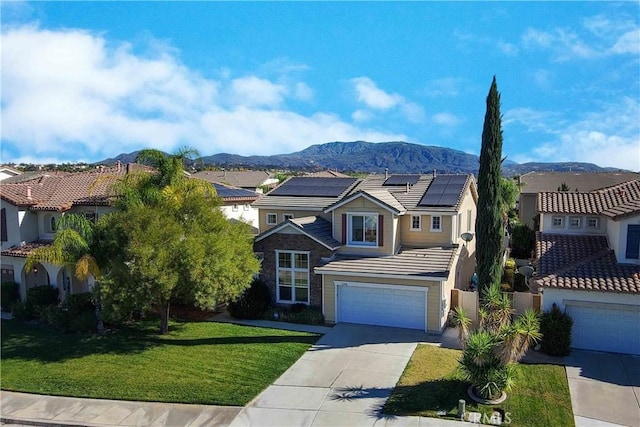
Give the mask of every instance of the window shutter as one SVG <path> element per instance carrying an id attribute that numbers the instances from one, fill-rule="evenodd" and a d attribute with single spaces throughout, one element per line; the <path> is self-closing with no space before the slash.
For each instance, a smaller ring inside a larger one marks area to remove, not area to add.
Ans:
<path id="1" fill-rule="evenodd" d="M 8 240 L 7 235 L 7 228 L 6 213 L 6 209 L 2 208 L 0 212 L 1 212 L 0 216 L 1 228 L 1 238 L 0 240 L 4 242 Z"/>
<path id="2" fill-rule="evenodd" d="M 342 214 L 342 243 L 343 245 L 347 243 L 347 216 L 346 214 Z"/>
<path id="3" fill-rule="evenodd" d="M 380 214 L 378 217 L 378 246 L 383 246 L 384 244 L 383 235 L 384 237 L 384 215 Z"/>

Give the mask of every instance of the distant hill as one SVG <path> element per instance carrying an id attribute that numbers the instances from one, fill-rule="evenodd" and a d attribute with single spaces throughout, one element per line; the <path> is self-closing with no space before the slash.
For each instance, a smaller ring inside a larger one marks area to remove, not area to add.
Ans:
<path id="1" fill-rule="evenodd" d="M 327 169 L 336 169 L 342 172 L 383 173 L 386 168 L 392 173 L 424 173 L 436 170 L 441 173 L 477 173 L 479 166 L 479 156 L 448 148 L 400 142 L 373 143 L 362 141 L 353 142 L 335 142 L 313 145 L 299 152 L 267 156 L 243 156 L 224 153 L 201 157 L 196 163 L 206 166 L 231 167 L 240 167 L 260 169 L 281 169 L 313 171 Z M 594 164 L 573 162 L 559 163 L 530 163 L 520 164 L 507 160 L 503 165 L 503 171 L 506 175 L 521 174 L 532 171 L 612 171 L 617 169 L 611 168 L 602 168 Z M 112 164 L 119 160 L 123 163 L 134 161 L 138 151 L 97 162 L 101 164 Z"/>

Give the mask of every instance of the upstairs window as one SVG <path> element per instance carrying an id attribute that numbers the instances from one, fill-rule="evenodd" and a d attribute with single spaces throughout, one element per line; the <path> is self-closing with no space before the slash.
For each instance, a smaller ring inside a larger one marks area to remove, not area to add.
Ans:
<path id="1" fill-rule="evenodd" d="M 243 209 L 245 211 L 249 211 L 250 209 L 250 205 L 248 204 L 244 204 Z"/>
<path id="2" fill-rule="evenodd" d="M 599 218 L 593 217 L 595 218 L 588 218 L 587 223 L 588 228 L 593 229 L 598 229 L 599 227 Z"/>
<path id="3" fill-rule="evenodd" d="M 232 207 L 232 211 L 234 212 L 238 212 L 239 210 L 239 205 L 235 204 Z"/>
<path id="4" fill-rule="evenodd" d="M 266 220 L 268 225 L 276 225 L 277 223 L 277 214 L 275 213 L 267 213 Z"/>
<path id="5" fill-rule="evenodd" d="M 564 225 L 564 218 L 560 216 L 554 216 L 552 219 L 552 227 L 557 228 L 562 228 Z"/>
<path id="6" fill-rule="evenodd" d="M 430 231 L 434 232 L 438 232 L 442 231 L 442 217 L 440 216 L 432 216 L 431 219 L 431 227 Z"/>
<path id="7" fill-rule="evenodd" d="M 579 217 L 570 217 L 569 220 L 569 227 L 572 228 L 581 228 L 581 218 Z"/>
<path id="8" fill-rule="evenodd" d="M 348 243 L 349 245 L 370 246 L 377 246 L 378 242 L 378 214 L 351 214 L 348 216 L 349 220 L 349 226 Z"/>
<path id="9" fill-rule="evenodd" d="M 414 231 L 420 231 L 421 229 L 421 216 L 417 215 L 413 215 L 411 218 L 411 230 Z"/>

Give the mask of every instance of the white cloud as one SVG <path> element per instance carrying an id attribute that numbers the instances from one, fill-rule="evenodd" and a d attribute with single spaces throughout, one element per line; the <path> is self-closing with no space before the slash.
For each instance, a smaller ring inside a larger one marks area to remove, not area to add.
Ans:
<path id="1" fill-rule="evenodd" d="M 427 96 L 432 97 L 456 97 L 460 95 L 461 89 L 465 82 L 465 80 L 461 78 L 451 77 L 444 78 L 433 80 L 427 83 L 424 91 Z"/>
<path id="2" fill-rule="evenodd" d="M 443 112 L 445 113 L 438 113 L 433 116 L 433 120 L 436 124 L 449 127 L 454 127 L 461 123 L 462 120 L 457 116 L 451 113 Z"/>
<path id="3" fill-rule="evenodd" d="M 351 81 L 357 94 L 358 101 L 364 104 L 368 107 L 374 109 L 386 110 L 395 107 L 404 102 L 404 98 L 397 94 L 390 94 L 378 88 L 376 84 L 372 80 L 367 77 L 352 78 Z"/>
<path id="4" fill-rule="evenodd" d="M 640 53 L 640 29 L 636 29 L 627 32 L 621 36 L 611 48 L 610 51 L 615 54 L 636 54 Z"/>
<path id="5" fill-rule="evenodd" d="M 370 120 L 374 117 L 371 111 L 362 109 L 357 109 L 359 110 L 354 111 L 351 116 L 354 121 L 357 122 L 365 122 Z"/>
<path id="6" fill-rule="evenodd" d="M 603 166 L 617 167 L 636 171 L 640 171 L 640 112 L 640 102 L 636 99 L 624 98 L 616 102 L 603 106 L 601 110 L 587 113 L 575 120 L 569 122 L 557 113 L 546 112 L 523 108 L 512 110 L 506 113 L 504 123 L 506 127 L 518 124 L 524 125 L 532 135 L 531 139 L 539 138 L 545 142 L 538 144 L 532 141 L 521 141 L 513 151 L 520 150 L 509 158 L 518 159 L 535 157 L 539 161 L 555 162 L 564 161 L 576 161 L 593 163 Z M 529 152 L 525 151 L 527 145 L 534 147 Z"/>
<path id="7" fill-rule="evenodd" d="M 515 56 L 519 53 L 519 49 L 515 44 L 503 41 L 504 40 L 498 40 L 497 43 L 498 48 L 506 55 L 509 56 Z"/>
<path id="8" fill-rule="evenodd" d="M 408 139 L 405 135 L 355 126 L 332 114 L 320 112 L 306 116 L 289 111 L 285 105 L 290 98 L 307 101 L 313 98 L 313 90 L 303 82 L 287 78 L 271 80 L 251 75 L 233 78 L 231 69 L 218 80 L 208 79 L 184 66 L 177 58 L 174 48 L 154 43 L 152 47 L 110 42 L 102 35 L 76 29 L 46 30 L 33 25 L 4 29 L 1 38 L 3 62 L 1 79 L 2 89 L 2 160 L 28 158 L 67 161 L 89 158 L 95 160 L 146 147 L 171 151 L 185 145 L 198 149 L 202 154 L 225 152 L 241 154 L 271 154 L 300 150 L 310 144 L 336 140 L 360 140 L 379 141 Z"/>

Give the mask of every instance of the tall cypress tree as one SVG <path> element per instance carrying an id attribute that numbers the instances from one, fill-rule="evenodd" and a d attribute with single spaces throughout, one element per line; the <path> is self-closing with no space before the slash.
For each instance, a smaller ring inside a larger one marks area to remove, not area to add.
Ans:
<path id="1" fill-rule="evenodd" d="M 499 283 L 501 276 L 501 264 L 503 229 L 500 198 L 501 173 L 502 139 L 500 104 L 500 95 L 497 88 L 496 78 L 494 77 L 486 101 L 486 111 L 482 136 L 482 142 L 478 180 L 478 212 L 476 222 L 476 232 L 477 236 L 476 247 L 477 272 L 480 289 L 484 289 L 495 283 Z"/>

